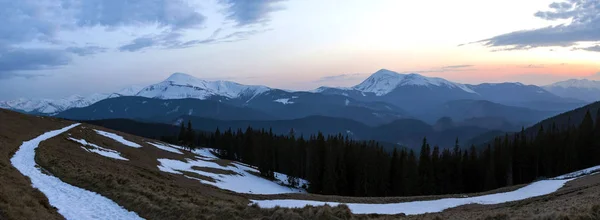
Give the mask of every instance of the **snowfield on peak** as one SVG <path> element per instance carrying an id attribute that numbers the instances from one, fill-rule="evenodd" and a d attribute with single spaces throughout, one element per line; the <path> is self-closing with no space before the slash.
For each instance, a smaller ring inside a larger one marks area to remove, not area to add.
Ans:
<path id="1" fill-rule="evenodd" d="M 382 69 L 372 75 L 361 83 L 351 88 L 364 92 L 369 92 L 374 93 L 378 96 L 382 96 L 391 92 L 399 86 L 427 86 L 425 87 L 436 86 L 438 87 L 443 86 L 454 89 L 460 89 L 470 93 L 477 93 L 463 84 L 456 83 L 440 78 L 426 77 L 415 73 L 407 74 L 401 74 L 388 70 Z"/>
<path id="2" fill-rule="evenodd" d="M 33 187 L 38 189 L 47 197 L 50 204 L 58 209 L 58 213 L 68 220 L 89 219 L 143 219 L 134 212 L 128 211 L 111 200 L 99 194 L 63 182 L 58 178 L 44 173 L 37 165 L 35 161 L 35 150 L 41 142 L 61 134 L 80 124 L 74 124 L 67 127 L 57 130 L 47 132 L 29 141 L 25 141 L 16 152 L 11 159 L 11 164 L 20 172 L 31 180 Z"/>
<path id="3" fill-rule="evenodd" d="M 270 90 L 270 88 L 263 86 L 244 85 L 228 81 L 208 81 L 196 78 L 190 75 L 182 73 L 174 73 L 164 81 L 144 88 L 136 95 L 149 98 L 170 99 L 192 98 L 201 99 L 206 99 L 212 96 L 221 96 L 229 98 L 237 98 L 243 96 L 252 97 Z"/>
<path id="4" fill-rule="evenodd" d="M 50 99 L 26 99 L 22 98 L 9 101 L 0 101 L 0 108 L 11 109 L 27 112 L 46 114 L 53 115 L 72 108 L 77 108 L 86 107 L 100 101 L 105 99 L 123 96 L 132 96 L 138 93 L 141 87 L 137 86 L 131 86 L 114 93 L 96 93 L 86 96 L 73 95 L 62 99 L 58 99 L 54 100 Z"/>
<path id="5" fill-rule="evenodd" d="M 555 83 L 545 86 L 542 87 L 547 88 L 554 88 L 558 87 L 563 88 L 573 88 L 594 89 L 600 89 L 600 81 L 589 80 L 587 79 L 570 79 L 568 80 Z"/>

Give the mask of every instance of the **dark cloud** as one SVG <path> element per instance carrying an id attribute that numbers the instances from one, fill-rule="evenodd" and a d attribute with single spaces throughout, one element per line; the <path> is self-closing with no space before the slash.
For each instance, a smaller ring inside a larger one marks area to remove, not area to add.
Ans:
<path id="1" fill-rule="evenodd" d="M 73 11 L 77 26 L 103 26 L 110 27 L 130 25 L 151 24 L 157 24 L 161 26 L 167 26 L 176 29 L 195 28 L 201 26 L 206 19 L 205 16 L 196 11 L 187 1 L 181 0 L 62 0 L 62 7 L 68 11 Z"/>
<path id="2" fill-rule="evenodd" d="M 570 23 L 530 30 L 523 30 L 496 36 L 478 42 L 490 47 L 505 47 L 498 50 L 524 50 L 538 47 L 559 46 L 566 47 L 575 45 L 579 42 L 596 42 L 600 41 L 600 7 L 600 1 L 596 0 L 569 0 L 562 2 L 557 2 L 550 4 L 551 11 L 540 11 L 534 14 L 536 17 L 549 20 L 571 19 Z"/>
<path id="3" fill-rule="evenodd" d="M 275 4 L 284 0 L 220 0 L 221 3 L 227 5 L 226 14 L 227 19 L 237 22 L 237 26 L 243 26 L 260 23 L 268 22 L 270 18 L 268 16 L 271 12 L 283 9 L 282 7 L 279 7 Z"/>
<path id="4" fill-rule="evenodd" d="M 5 47 L 0 49 L 0 79 L 4 79 L 19 76 L 34 76 L 38 74 L 24 74 L 23 71 L 31 71 L 57 68 L 66 65 L 70 62 L 71 58 L 68 51 L 53 49 L 39 49 L 17 48 L 9 48 Z"/>
<path id="5" fill-rule="evenodd" d="M 107 51 L 107 48 L 103 47 L 95 46 L 85 46 L 83 47 L 70 47 L 66 48 L 66 51 L 69 52 L 73 53 L 79 56 L 84 56 L 93 55 L 98 53 L 102 53 Z"/>
<path id="6" fill-rule="evenodd" d="M 320 82 L 345 81 L 354 81 L 352 80 L 362 79 L 366 74 L 356 73 L 354 74 L 344 74 L 329 76 L 322 77 L 314 82 Z"/>
<path id="7" fill-rule="evenodd" d="M 162 37 L 162 41 L 177 41 L 181 36 L 180 32 L 187 29 L 201 28 L 206 20 L 205 16 L 196 11 L 186 0 L 59 0 L 37 1 L 15 0 L 0 0 L 0 52 L 3 56 L 0 65 L 0 71 L 3 77 L 14 76 L 15 72 L 35 70 L 67 65 L 72 55 L 85 56 L 105 52 L 107 48 L 96 46 L 76 46 L 63 44 L 56 34 L 61 30 L 76 31 L 81 28 L 101 26 L 110 30 L 121 27 L 136 27 L 146 25 L 157 25 L 167 32 Z M 130 44 L 119 47 L 120 51 L 136 51 L 154 45 L 154 39 L 148 38 L 137 38 Z M 25 46 L 32 41 L 44 43 L 55 49 L 32 48 Z"/>

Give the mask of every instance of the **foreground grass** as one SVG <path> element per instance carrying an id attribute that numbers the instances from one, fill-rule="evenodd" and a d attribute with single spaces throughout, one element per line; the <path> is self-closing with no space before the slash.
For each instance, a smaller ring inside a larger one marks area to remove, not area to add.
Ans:
<path id="1" fill-rule="evenodd" d="M 69 124 L 61 120 L 46 118 L 36 117 L 0 109 L 0 219 L 63 219 L 56 209 L 50 205 L 44 194 L 32 187 L 29 178 L 24 176 L 11 165 L 10 159 L 24 141 L 30 140 L 42 134 L 47 131 L 58 129 L 66 126 Z"/>

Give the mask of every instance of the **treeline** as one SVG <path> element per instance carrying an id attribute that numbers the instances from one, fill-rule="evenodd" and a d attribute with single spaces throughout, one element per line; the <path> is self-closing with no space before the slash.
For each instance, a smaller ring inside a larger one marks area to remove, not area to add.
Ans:
<path id="1" fill-rule="evenodd" d="M 465 149 L 460 147 L 458 139 L 454 147 L 447 148 L 433 147 L 424 139 L 419 153 L 405 149 L 397 149 L 388 154 L 376 141 L 357 141 L 341 135 L 333 136 L 325 136 L 321 133 L 307 137 L 297 137 L 292 130 L 289 135 L 275 135 L 271 131 L 248 128 L 244 131 L 230 129 L 222 131 L 194 133 L 190 122 L 186 129 L 182 125 L 179 137 L 166 138 L 165 141 L 176 141 L 192 148 L 198 146 L 214 148 L 221 158 L 239 161 L 258 167 L 262 176 L 273 179 L 275 172 L 288 174 L 291 183 L 298 183 L 297 178 L 307 179 L 310 183 L 307 190 L 312 193 L 348 196 L 404 196 L 467 193 L 483 191 L 516 184 L 526 183 L 546 177 L 551 177 L 600 164 L 600 110 L 595 124 L 589 111 L 580 124 L 559 128 L 554 125 L 548 128 L 541 128 L 537 134 L 528 138 L 524 132 L 498 137 L 485 148 L 479 149 L 474 146 Z"/>

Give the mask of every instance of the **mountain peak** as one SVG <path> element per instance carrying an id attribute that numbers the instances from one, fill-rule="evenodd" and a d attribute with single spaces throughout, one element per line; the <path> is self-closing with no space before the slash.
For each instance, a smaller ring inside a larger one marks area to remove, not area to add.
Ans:
<path id="1" fill-rule="evenodd" d="M 400 86 L 427 86 L 425 87 L 434 86 L 444 86 L 450 88 L 458 88 L 470 93 L 475 93 L 474 91 L 461 84 L 451 82 L 441 78 L 431 78 L 416 73 L 402 74 L 385 69 L 381 69 L 373 74 L 360 84 L 353 87 L 355 89 L 364 92 L 370 92 L 375 93 L 378 97 L 389 93 Z"/>
<path id="2" fill-rule="evenodd" d="M 400 75 L 399 73 L 386 69 L 381 69 L 371 75 L 372 76 L 395 76 Z"/>
<path id="3" fill-rule="evenodd" d="M 544 87 L 552 87 L 571 88 L 575 88 L 596 89 L 600 89 L 600 81 L 596 81 L 587 79 L 571 79 L 559 82 L 558 82 Z"/>
<path id="4" fill-rule="evenodd" d="M 176 72 L 172 74 L 164 81 L 182 82 L 186 82 L 198 80 L 197 78 L 191 75 L 184 73 L 178 72 Z"/>

